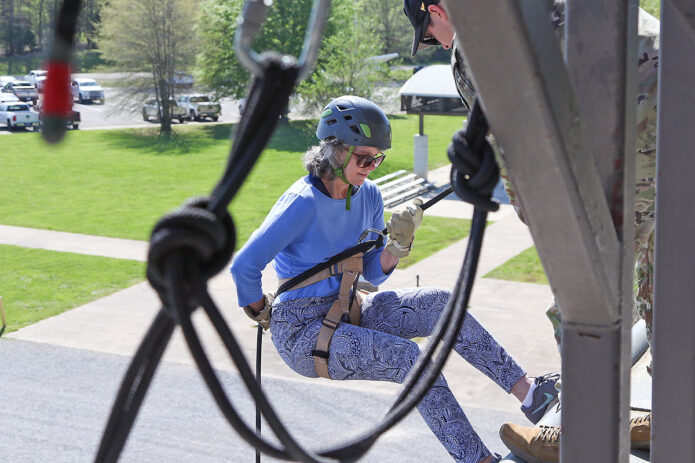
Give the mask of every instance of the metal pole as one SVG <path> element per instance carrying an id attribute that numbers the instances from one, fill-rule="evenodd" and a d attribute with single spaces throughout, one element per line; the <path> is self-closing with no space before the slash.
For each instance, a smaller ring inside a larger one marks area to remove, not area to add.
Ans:
<path id="1" fill-rule="evenodd" d="M 619 317 L 615 323 L 598 325 L 570 319 L 563 320 L 562 343 L 563 407 L 562 423 L 563 429 L 561 456 L 563 462 L 596 461 L 627 462 L 629 457 L 629 408 L 632 310 L 633 305 L 635 150 L 636 134 L 637 17 L 638 5 L 636 0 L 570 0 L 567 5 L 565 33 L 565 59 L 570 76 L 584 130 L 583 146 L 586 154 L 593 156 L 621 246 L 620 261 L 610 277 L 618 286 L 616 305 Z"/>
<path id="2" fill-rule="evenodd" d="M 695 452 L 695 334 L 695 311 L 692 306 L 695 299 L 695 267 L 695 217 L 692 200 L 695 196 L 695 159 L 692 154 L 695 143 L 695 91 L 692 86 L 695 81 L 695 6 L 690 2 L 667 0 L 661 2 L 661 17 L 657 157 L 657 175 L 655 255 L 655 298 L 654 303 L 652 451 L 652 462 L 691 461 Z"/>
<path id="3" fill-rule="evenodd" d="M 2 323 L 2 325 L 0 328 L 0 336 L 2 335 L 6 327 L 6 323 L 4 309 L 2 297 L 0 295 L 0 319 Z"/>
<path id="4" fill-rule="evenodd" d="M 259 323 L 257 326 L 256 367 L 256 377 L 259 387 L 261 386 L 261 370 L 262 348 L 262 344 L 263 328 Z M 261 415 L 259 406 L 257 401 L 256 404 L 256 433 L 260 438 L 261 432 Z M 261 453 L 257 446 L 255 453 L 255 463 L 261 463 Z"/>

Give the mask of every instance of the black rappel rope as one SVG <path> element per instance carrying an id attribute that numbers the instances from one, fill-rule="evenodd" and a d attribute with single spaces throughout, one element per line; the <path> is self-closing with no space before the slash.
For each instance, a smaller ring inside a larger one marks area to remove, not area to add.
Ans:
<path id="1" fill-rule="evenodd" d="M 394 425 L 417 405 L 439 374 L 464 319 L 474 277 L 488 211 L 498 206 L 477 192 L 486 189 L 491 180 L 481 175 L 495 160 L 489 156 L 492 150 L 485 141 L 487 123 L 476 102 L 465 135 L 454 138 L 454 144 L 467 148 L 452 155 L 452 184 L 458 195 L 476 205 L 467 249 L 456 287 L 436 326 L 428 344 L 407 377 L 392 407 L 380 423 L 350 442 L 315 453 L 300 446 L 279 418 L 260 387 L 233 334 L 207 290 L 207 281 L 225 267 L 231 258 L 236 241 L 235 227 L 228 210 L 228 206 L 268 142 L 289 99 L 301 68 L 293 57 L 267 53 L 260 57 L 263 75 L 255 78 L 244 115 L 238 127 L 225 172 L 209 198 L 198 198 L 188 201 L 179 209 L 163 217 L 153 229 L 148 257 L 147 277 L 162 300 L 162 306 L 135 354 L 121 384 L 95 458 L 95 462 L 114 462 L 118 460 L 161 358 L 176 325 L 180 325 L 199 370 L 225 418 L 244 439 L 259 450 L 279 459 L 307 462 L 354 461 L 366 453 L 380 435 Z M 192 311 L 201 306 L 223 342 L 247 388 L 281 445 L 266 440 L 244 422 L 227 396 L 202 346 L 191 320 Z M 65 0 L 57 23 L 68 25 L 58 52 L 60 63 L 68 63 L 74 35 L 70 20 L 76 18 L 80 1 Z M 64 75 L 48 71 L 46 98 L 62 95 Z"/>

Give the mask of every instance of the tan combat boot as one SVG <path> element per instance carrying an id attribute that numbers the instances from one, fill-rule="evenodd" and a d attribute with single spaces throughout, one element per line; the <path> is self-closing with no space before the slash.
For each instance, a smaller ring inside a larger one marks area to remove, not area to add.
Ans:
<path id="1" fill-rule="evenodd" d="M 630 428 L 631 448 L 634 449 L 650 450 L 651 418 L 651 413 L 640 417 L 630 419 Z"/>
<path id="2" fill-rule="evenodd" d="M 499 432 L 501 440 L 514 454 L 524 459 L 529 463 L 540 463 L 559 462 L 560 440 L 560 426 L 548 427 L 549 426 L 532 427 L 528 427 L 510 423 L 504 423 Z"/>

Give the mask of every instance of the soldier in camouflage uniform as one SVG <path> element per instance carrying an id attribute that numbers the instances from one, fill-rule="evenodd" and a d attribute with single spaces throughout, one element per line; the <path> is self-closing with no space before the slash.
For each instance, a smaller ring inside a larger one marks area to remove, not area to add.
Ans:
<path id="1" fill-rule="evenodd" d="M 639 52 L 637 114 L 637 122 L 635 212 L 635 290 L 636 310 L 640 317 L 645 319 L 648 338 L 651 346 L 652 329 L 653 261 L 656 143 L 657 67 L 658 63 L 659 21 L 640 9 L 639 22 Z M 457 89 L 464 103 L 470 109 L 477 96 L 469 71 L 461 53 L 460 47 L 450 25 L 442 26 L 442 19 L 437 14 L 439 10 L 439 0 L 421 1 L 423 7 L 432 10 L 424 27 L 422 38 L 419 43 L 413 45 L 413 54 L 423 46 L 441 44 L 445 49 L 452 48 L 451 60 L 453 74 Z M 520 218 L 524 221 L 522 201 L 513 190 L 503 160 L 503 152 L 496 147 L 493 141 L 505 189 Z M 564 36 L 565 0 L 555 0 L 550 15 L 562 47 Z M 561 316 L 556 301 L 546 312 L 554 328 L 556 340 L 559 347 L 561 334 Z"/>
<path id="2" fill-rule="evenodd" d="M 637 117 L 637 137 L 636 150 L 634 274 L 635 294 L 635 310 L 638 316 L 645 320 L 648 340 L 652 345 L 652 330 L 654 251 L 657 96 L 659 46 L 659 21 L 640 8 L 638 25 L 639 43 Z M 413 56 L 421 47 L 440 44 L 446 49 L 452 48 L 451 61 L 453 74 L 457 89 L 464 103 L 470 110 L 477 95 L 470 74 L 445 11 L 439 5 L 439 0 L 420 0 L 422 11 L 429 10 L 429 16 L 418 25 L 408 13 L 412 8 L 404 8 L 415 29 L 415 38 L 412 51 Z M 560 427 L 529 428 L 506 423 L 500 430 L 500 437 L 510 449 L 532 461 L 559 461 Z M 650 416 L 630 420 L 631 439 L 633 448 L 649 448 Z M 491 136 L 505 189 L 520 218 L 524 221 L 522 200 L 513 191 L 503 160 L 504 153 L 496 145 Z M 550 13 L 561 45 L 564 37 L 565 0 L 554 0 Z M 561 312 L 555 300 L 546 313 L 553 326 L 555 337 L 559 348 L 561 340 Z M 404 0 L 406 7 L 414 0 Z"/>
<path id="3" fill-rule="evenodd" d="M 659 21 L 640 9 L 638 30 L 639 36 L 638 89 L 637 106 L 636 180 L 635 187 L 635 238 L 634 257 L 635 308 L 639 317 L 645 319 L 648 342 L 652 344 L 653 273 L 654 257 L 656 144 L 658 56 L 659 38 Z M 561 337 L 561 316 L 556 301 L 548 310 L 547 314 L 553 325 L 556 340 L 559 348 Z M 564 2 L 555 3 L 553 18 L 561 37 L 564 23 Z M 505 172 L 505 188 L 510 194 L 510 199 L 516 200 Z"/>

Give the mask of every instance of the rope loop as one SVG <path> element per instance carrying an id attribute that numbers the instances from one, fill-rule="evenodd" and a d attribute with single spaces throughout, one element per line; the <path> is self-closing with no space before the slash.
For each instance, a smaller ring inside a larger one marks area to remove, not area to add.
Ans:
<path id="1" fill-rule="evenodd" d="M 495 159 L 493 148 L 485 137 L 487 130 L 487 123 L 477 101 L 467 124 L 467 128 L 456 131 L 447 150 L 447 154 L 452 164 L 450 181 L 459 198 L 489 212 L 499 210 L 499 204 L 490 199 L 499 179 L 499 168 Z"/>
<path id="2" fill-rule="evenodd" d="M 193 255 L 200 276 L 206 281 L 224 268 L 232 257 L 236 235 L 232 218 L 226 210 L 220 219 L 207 208 L 210 199 L 206 197 L 190 198 L 178 209 L 169 213 L 159 220 L 152 231 L 148 256 L 147 276 L 153 287 L 157 290 L 166 307 L 167 290 L 170 286 L 167 274 L 167 257 L 181 251 L 186 251 L 186 256 Z"/>

